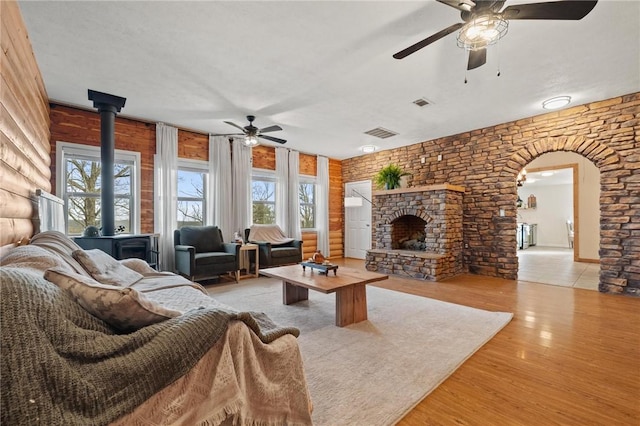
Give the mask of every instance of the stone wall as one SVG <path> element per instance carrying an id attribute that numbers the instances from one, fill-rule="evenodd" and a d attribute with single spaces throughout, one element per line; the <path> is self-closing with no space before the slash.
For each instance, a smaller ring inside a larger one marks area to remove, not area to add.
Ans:
<path id="1" fill-rule="evenodd" d="M 600 221 L 600 292 L 640 294 L 640 92 L 619 97 L 438 139 L 349 159 L 343 161 L 343 182 L 350 182 L 370 179 L 382 167 L 393 162 L 411 173 L 409 184 L 414 186 L 448 183 L 461 186 L 466 190 L 463 203 L 463 263 L 469 272 L 517 280 L 518 262 L 516 251 L 516 175 L 527 164 L 542 154 L 557 151 L 568 151 L 578 153 L 594 163 L 601 173 Z M 499 216 L 500 209 L 504 209 L 505 215 Z M 442 161 L 437 160 L 438 154 L 442 154 Z M 425 164 L 420 163 L 424 156 Z"/>

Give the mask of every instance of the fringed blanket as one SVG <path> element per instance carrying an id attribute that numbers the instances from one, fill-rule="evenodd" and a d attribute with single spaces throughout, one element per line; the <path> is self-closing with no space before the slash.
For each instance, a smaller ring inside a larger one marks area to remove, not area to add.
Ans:
<path id="1" fill-rule="evenodd" d="M 288 238 L 281 229 L 278 225 L 253 225 L 250 227 L 249 240 L 250 241 L 268 242 L 272 244 L 282 244 L 290 242 L 294 240 L 293 238 Z"/>
<path id="2" fill-rule="evenodd" d="M 150 397 L 187 373 L 226 331 L 231 320 L 239 319 L 246 322 L 266 343 L 285 333 L 297 334 L 296 328 L 280 329 L 265 317 L 226 311 L 210 307 L 190 311 L 178 317 L 143 328 L 130 334 L 119 335 L 105 323 L 86 312 L 62 290 L 35 274 L 8 267 L 0 268 L 2 357 L 0 372 L 2 376 L 1 421 L 2 425 L 105 425 L 132 411 Z"/>

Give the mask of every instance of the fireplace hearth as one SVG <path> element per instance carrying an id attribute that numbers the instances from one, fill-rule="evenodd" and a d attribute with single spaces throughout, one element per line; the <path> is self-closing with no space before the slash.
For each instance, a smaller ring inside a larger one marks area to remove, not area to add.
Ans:
<path id="1" fill-rule="evenodd" d="M 446 184 L 373 192 L 372 234 L 373 248 L 367 252 L 365 265 L 368 270 L 389 274 L 435 281 L 459 274 L 463 272 L 462 245 L 462 200 L 465 188 Z"/>

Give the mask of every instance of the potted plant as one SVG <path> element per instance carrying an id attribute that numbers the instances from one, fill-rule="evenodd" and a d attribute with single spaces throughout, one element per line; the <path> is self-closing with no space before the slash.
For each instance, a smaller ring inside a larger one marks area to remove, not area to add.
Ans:
<path id="1" fill-rule="evenodd" d="M 400 188 L 400 182 L 402 177 L 410 174 L 405 172 L 398 166 L 394 164 L 389 164 L 381 169 L 374 177 L 374 182 L 379 188 L 390 189 Z"/>

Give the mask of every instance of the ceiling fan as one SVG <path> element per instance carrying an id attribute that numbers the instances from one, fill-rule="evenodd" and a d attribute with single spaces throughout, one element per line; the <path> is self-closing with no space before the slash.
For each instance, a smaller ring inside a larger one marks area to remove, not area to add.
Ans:
<path id="1" fill-rule="evenodd" d="M 461 17 L 464 22 L 456 23 L 424 39 L 393 55 L 394 59 L 401 59 L 460 29 L 457 39 L 458 46 L 465 49 L 469 52 L 469 56 L 467 69 L 470 70 L 486 64 L 486 47 L 495 43 L 507 33 L 508 21 L 516 19 L 523 20 L 527 19 L 538 20 L 579 20 L 586 16 L 595 6 L 598 1 L 579 1 L 571 0 L 525 4 L 509 6 L 500 12 L 506 0 L 436 0 L 461 11 Z"/>
<path id="2" fill-rule="evenodd" d="M 283 130 L 279 125 L 273 125 L 260 129 L 253 125 L 253 121 L 255 120 L 255 116 L 249 115 L 246 117 L 250 124 L 242 128 L 241 126 L 229 121 L 224 121 L 225 123 L 235 127 L 242 131 L 242 133 L 226 134 L 217 136 L 229 136 L 244 135 L 245 137 L 244 143 L 248 146 L 254 146 L 258 145 L 258 138 L 262 138 L 268 140 L 278 143 L 283 144 L 287 142 L 286 140 L 262 134 L 265 133 Z"/>

